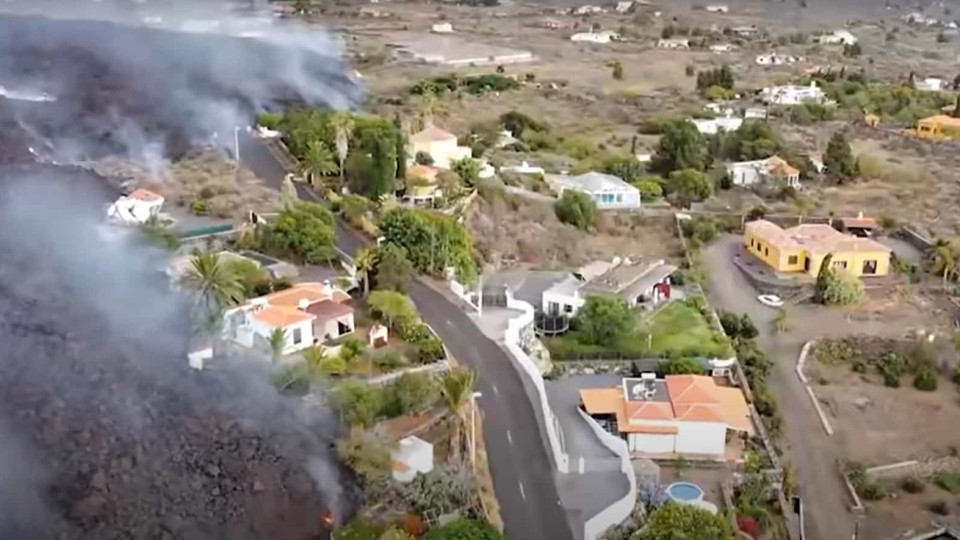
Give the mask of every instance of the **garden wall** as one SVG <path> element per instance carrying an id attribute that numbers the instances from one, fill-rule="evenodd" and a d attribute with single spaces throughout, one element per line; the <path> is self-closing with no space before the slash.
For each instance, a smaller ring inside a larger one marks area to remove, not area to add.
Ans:
<path id="1" fill-rule="evenodd" d="M 521 330 L 534 323 L 534 308 L 528 303 L 514 299 L 511 293 L 507 291 L 507 300 L 506 307 L 523 313 L 509 320 L 505 334 L 505 345 L 507 350 L 520 367 L 523 374 L 527 376 L 532 383 L 536 392 L 538 402 L 533 404 L 535 409 L 540 410 L 555 468 L 565 474 L 569 472 L 569 457 L 565 452 L 559 423 L 549 404 L 542 375 L 533 361 L 521 347 Z"/>
<path id="2" fill-rule="evenodd" d="M 637 482 L 626 441 L 609 433 L 596 423 L 589 415 L 578 409 L 581 416 L 604 446 L 620 457 L 621 465 L 621 470 L 627 477 L 629 488 L 626 495 L 586 521 L 584 527 L 584 540 L 593 540 L 599 537 L 606 530 L 621 523 L 631 514 L 637 503 Z"/>

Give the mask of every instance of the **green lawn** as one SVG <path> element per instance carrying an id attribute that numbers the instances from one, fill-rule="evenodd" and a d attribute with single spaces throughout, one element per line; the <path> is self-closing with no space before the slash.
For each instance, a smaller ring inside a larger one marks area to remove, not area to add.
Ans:
<path id="1" fill-rule="evenodd" d="M 652 344 L 651 353 L 655 356 L 703 356 L 730 357 L 733 353 L 726 339 L 714 332 L 706 319 L 692 302 L 682 301 L 675 301 L 658 311 L 647 324 L 641 327 L 642 332 L 652 334 Z"/>
<path id="2" fill-rule="evenodd" d="M 650 319 L 641 324 L 634 333 L 620 337 L 610 344 L 598 345 L 583 343 L 575 330 L 561 337 L 545 339 L 545 343 L 553 358 L 558 359 L 594 358 L 685 357 L 701 356 L 726 358 L 733 355 L 733 351 L 726 339 L 713 331 L 692 300 L 673 302 L 663 308 Z"/>

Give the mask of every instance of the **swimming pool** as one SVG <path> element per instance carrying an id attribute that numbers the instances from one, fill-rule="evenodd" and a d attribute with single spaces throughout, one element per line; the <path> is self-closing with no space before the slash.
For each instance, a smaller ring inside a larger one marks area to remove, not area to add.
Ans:
<path id="1" fill-rule="evenodd" d="M 695 484 L 687 482 L 676 482 L 669 485 L 666 490 L 669 497 L 677 502 L 684 503 L 693 503 L 701 501 L 703 497 L 703 490 Z"/>

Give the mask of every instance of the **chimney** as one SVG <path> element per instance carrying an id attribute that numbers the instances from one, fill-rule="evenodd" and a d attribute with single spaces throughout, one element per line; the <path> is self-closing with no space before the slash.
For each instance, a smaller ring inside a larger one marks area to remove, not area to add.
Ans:
<path id="1" fill-rule="evenodd" d="M 321 288 L 321 294 L 328 296 L 332 296 L 333 289 L 329 280 L 323 280 Z"/>
<path id="2" fill-rule="evenodd" d="M 309 300 L 308 300 L 304 298 L 298 301 L 298 308 L 302 311 L 306 311 L 310 304 Z"/>

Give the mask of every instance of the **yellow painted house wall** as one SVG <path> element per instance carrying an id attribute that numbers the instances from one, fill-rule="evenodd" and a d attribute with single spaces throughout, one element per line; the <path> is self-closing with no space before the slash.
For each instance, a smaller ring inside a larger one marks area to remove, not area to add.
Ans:
<path id="1" fill-rule="evenodd" d="M 756 256 L 776 271 L 786 273 L 804 271 L 804 264 L 809 255 L 805 250 L 784 250 L 759 238 L 748 231 L 744 236 L 744 244 L 747 251 Z M 864 262 L 868 260 L 877 260 L 876 273 L 871 276 L 883 276 L 889 274 L 890 256 L 889 252 L 878 250 L 871 251 L 834 252 L 832 260 L 834 267 L 842 267 L 842 263 L 846 261 L 846 270 L 855 276 L 861 277 Z M 815 277 L 818 275 L 823 256 L 819 255 L 811 257 L 808 274 Z M 791 265 L 789 257 L 796 256 L 795 262 Z"/>

